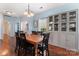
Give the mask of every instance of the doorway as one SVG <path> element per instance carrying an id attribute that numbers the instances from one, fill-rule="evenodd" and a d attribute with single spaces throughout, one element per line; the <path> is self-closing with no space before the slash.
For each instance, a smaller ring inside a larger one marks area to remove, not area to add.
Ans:
<path id="1" fill-rule="evenodd" d="M 10 35 L 10 22 L 6 20 L 4 20 L 3 23 L 3 31 L 4 29 L 3 33 L 7 35 Z"/>

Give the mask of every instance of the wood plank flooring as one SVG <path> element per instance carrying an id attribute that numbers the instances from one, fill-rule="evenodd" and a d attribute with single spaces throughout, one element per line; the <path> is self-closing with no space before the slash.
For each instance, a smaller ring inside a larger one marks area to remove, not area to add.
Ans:
<path id="1" fill-rule="evenodd" d="M 9 37 L 8 35 L 4 34 L 4 38 L 2 42 L 2 46 L 0 48 L 0 56 L 16 56 L 15 52 L 14 51 L 15 47 L 16 43 L 15 45 L 16 41 L 14 37 Z M 63 48 L 58 47 L 53 45 L 49 45 L 49 55 L 52 56 L 79 56 L 79 52 L 75 52 L 73 51 L 67 50 Z"/>

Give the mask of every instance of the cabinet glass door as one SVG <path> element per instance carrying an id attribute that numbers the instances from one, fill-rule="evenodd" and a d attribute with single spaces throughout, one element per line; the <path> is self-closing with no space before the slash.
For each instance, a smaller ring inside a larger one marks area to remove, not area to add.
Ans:
<path id="1" fill-rule="evenodd" d="M 54 24 L 54 31 L 58 31 L 58 24 Z"/>
<path id="2" fill-rule="evenodd" d="M 71 11 L 73 12 L 69 12 L 69 21 L 76 21 L 76 11 Z"/>
<path id="3" fill-rule="evenodd" d="M 67 27 L 67 24 L 65 23 L 61 23 L 61 31 L 66 31 Z"/>
<path id="4" fill-rule="evenodd" d="M 76 22 L 72 22 L 70 23 L 69 24 L 69 31 L 76 31 Z"/>
<path id="5" fill-rule="evenodd" d="M 54 18 L 54 23 L 58 23 L 59 21 L 59 15 L 55 15 Z"/>
<path id="6" fill-rule="evenodd" d="M 49 19 L 49 29 L 48 27 L 49 31 L 52 31 L 53 27 L 53 16 L 50 16 Z"/>
<path id="7" fill-rule="evenodd" d="M 67 22 L 67 13 L 63 13 L 62 15 L 61 13 L 61 22 Z"/>

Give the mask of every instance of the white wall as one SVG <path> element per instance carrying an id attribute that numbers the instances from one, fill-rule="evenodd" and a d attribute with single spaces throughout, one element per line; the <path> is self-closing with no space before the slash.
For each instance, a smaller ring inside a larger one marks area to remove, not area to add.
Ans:
<path id="1" fill-rule="evenodd" d="M 2 24 L 3 20 L 3 16 L 4 15 L 0 14 L 0 39 L 3 39 L 3 29 L 2 26 L 3 28 Z"/>

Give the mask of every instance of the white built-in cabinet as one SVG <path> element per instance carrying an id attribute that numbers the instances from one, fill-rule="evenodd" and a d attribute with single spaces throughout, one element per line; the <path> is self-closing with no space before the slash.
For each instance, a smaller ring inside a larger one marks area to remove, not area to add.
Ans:
<path id="1" fill-rule="evenodd" d="M 77 10 L 72 10 L 65 12 L 54 15 L 47 17 L 49 18 L 48 21 L 48 29 L 50 33 L 49 44 L 50 44 L 64 48 L 71 50 L 79 51 L 78 50 L 78 45 L 79 47 L 78 43 L 79 39 L 78 41 L 78 10 L 76 9 Z"/>

